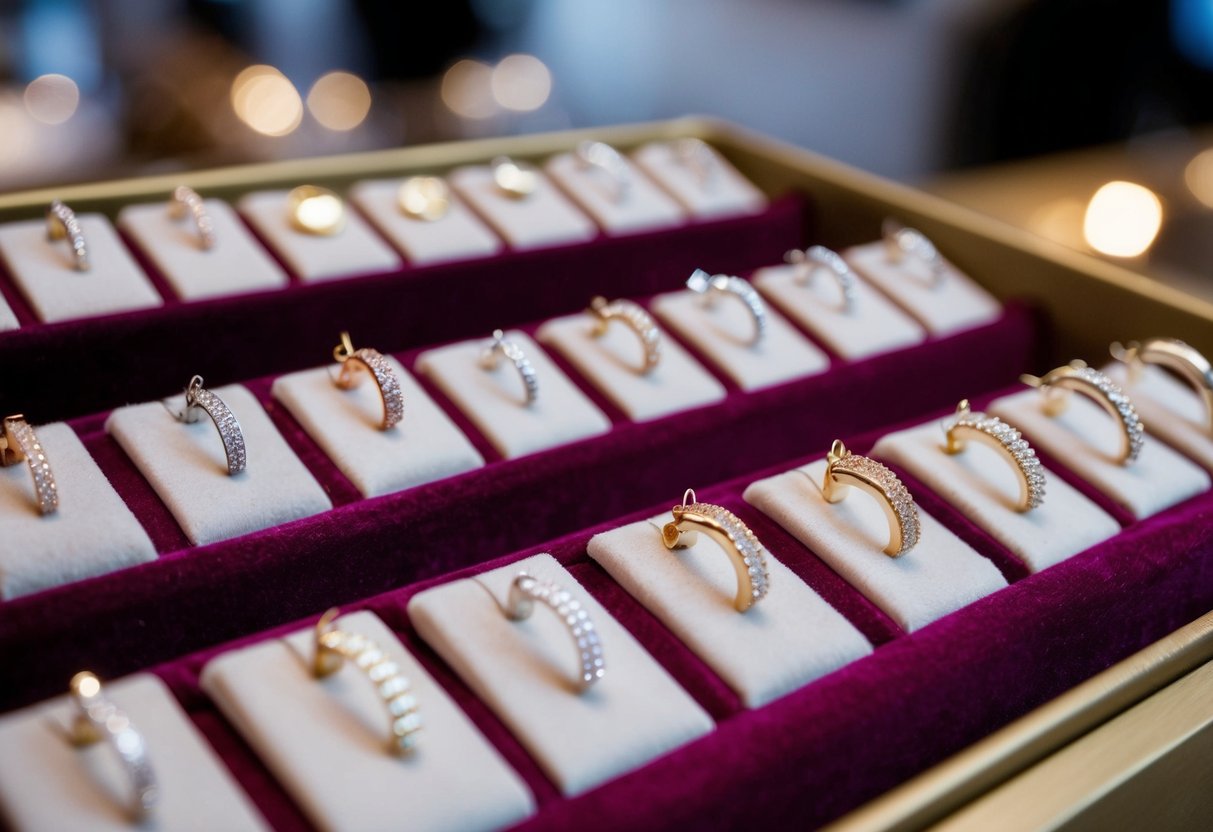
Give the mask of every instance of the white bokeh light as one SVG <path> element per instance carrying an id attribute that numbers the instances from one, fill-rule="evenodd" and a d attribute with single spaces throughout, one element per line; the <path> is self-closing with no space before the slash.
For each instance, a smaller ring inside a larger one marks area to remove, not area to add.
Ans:
<path id="1" fill-rule="evenodd" d="M 1128 258 L 1140 256 L 1152 245 L 1161 227 L 1163 216 L 1162 202 L 1153 191 L 1141 185 L 1124 181 L 1111 181 L 1099 188 L 1088 203 L 1084 218 L 1083 231 L 1087 243 L 1096 251 L 1110 256 Z"/>
<path id="2" fill-rule="evenodd" d="M 552 76 L 546 65 L 535 56 L 523 54 L 515 54 L 503 58 L 492 71 L 491 84 L 492 95 L 500 106 L 511 111 L 527 112 L 537 110 L 547 102 L 552 88 Z"/>

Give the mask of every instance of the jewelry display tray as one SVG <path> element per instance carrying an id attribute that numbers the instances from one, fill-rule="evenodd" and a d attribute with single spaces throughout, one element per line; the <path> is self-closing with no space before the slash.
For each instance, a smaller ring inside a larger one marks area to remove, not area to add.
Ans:
<path id="1" fill-rule="evenodd" d="M 0 704 L 6 710 L 55 694 L 82 667 L 111 678 L 148 667 L 163 677 L 275 828 L 309 828 L 306 821 L 197 686 L 198 670 L 218 650 L 305 625 L 333 603 L 372 609 L 415 651 L 534 790 L 541 808 L 523 828 L 665 826 L 820 825 L 864 804 L 1191 622 L 1117 684 L 1079 703 L 1045 738 L 1027 727 L 1015 749 L 968 760 L 966 773 L 901 805 L 905 822 L 938 816 L 1213 657 L 1208 612 L 1213 606 L 1213 496 L 1208 493 L 1136 523 L 1069 476 L 1125 526 L 1118 536 L 1033 577 L 986 535 L 906 476 L 919 503 L 1002 569 L 1011 586 L 911 635 L 903 632 L 799 543 L 739 499 L 747 483 L 822 455 L 837 436 L 861 453 L 890 428 L 944 416 L 962 396 L 981 404 L 1011 387 L 1020 372 L 1037 372 L 1076 357 L 1098 362 L 1112 340 L 1167 334 L 1213 353 L 1213 308 L 1137 276 L 893 184 L 717 121 L 687 119 L 657 124 L 484 141 L 198 173 L 188 183 L 211 197 L 309 182 L 342 189 L 361 179 L 446 169 L 503 154 L 538 160 L 593 136 L 626 150 L 650 140 L 696 135 L 711 143 L 773 198 L 763 214 L 581 244 L 287 289 L 58 324 L 38 325 L 8 280 L 0 283 L 23 328 L 0 334 L 2 412 L 24 411 L 35 423 L 67 419 L 154 540 L 159 560 L 0 604 L 0 653 L 8 666 Z M 502 460 L 458 413 L 450 413 L 489 462 L 484 469 L 377 499 L 364 500 L 268 392 L 274 375 L 324 363 L 341 329 L 411 365 L 420 349 L 581 310 L 593 294 L 639 298 L 678 288 L 693 267 L 741 274 L 779 261 L 784 249 L 818 242 L 837 248 L 874 240 L 888 214 L 924 231 L 955 264 L 1007 303 L 1003 317 L 989 325 L 761 391 L 745 393 L 730 384 L 724 402 L 646 424 L 630 424 L 599 395 L 589 393 L 614 422 L 610 434 L 515 460 Z M 555 553 L 719 723 L 710 735 L 578 798 L 563 799 L 509 733 L 416 636 L 403 613 L 408 598 L 426 586 L 545 550 Z M 741 515 L 775 554 L 856 625 L 877 646 L 874 654 L 758 710 L 745 710 L 721 681 L 586 557 L 589 536 L 669 507 L 688 486 Z M 222 543 L 190 548 L 165 508 L 102 427 L 108 408 L 171 394 L 197 371 L 212 385 L 245 382 L 335 503 L 331 512 Z M 125 203 L 163 199 L 177 179 L 155 178 L 0 196 L 0 219 L 28 219 L 54 198 L 112 216 Z"/>

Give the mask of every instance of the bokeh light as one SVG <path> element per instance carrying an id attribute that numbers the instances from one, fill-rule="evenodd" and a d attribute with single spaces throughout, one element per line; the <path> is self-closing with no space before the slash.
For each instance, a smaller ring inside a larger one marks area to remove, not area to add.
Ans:
<path id="1" fill-rule="evenodd" d="M 344 204 L 340 197 L 328 189 L 306 185 L 296 188 L 291 194 L 293 219 L 296 225 L 308 232 L 318 234 L 331 234 L 339 230 L 344 224 Z"/>
<path id="2" fill-rule="evenodd" d="M 500 106 L 509 110 L 525 112 L 539 109 L 549 98 L 552 86 L 551 73 L 542 61 L 532 55 L 516 54 L 503 58 L 491 72 L 491 89 L 493 97 Z"/>
<path id="3" fill-rule="evenodd" d="M 98 679 L 90 674 L 86 676 L 78 677 L 77 689 L 80 695 L 86 698 L 94 697 L 100 693 L 100 683 Z"/>
<path id="4" fill-rule="evenodd" d="M 71 78 L 60 74 L 47 74 L 36 78 L 27 85 L 24 94 L 24 100 L 27 111 L 34 119 L 45 124 L 56 125 L 66 121 L 74 115 L 79 105 L 80 97 L 78 86 Z"/>
<path id="5" fill-rule="evenodd" d="M 1161 227 L 1163 216 L 1162 203 L 1156 194 L 1146 187 L 1126 181 L 1111 181 L 1099 188 L 1089 201 L 1084 218 L 1083 231 L 1087 243 L 1098 252 L 1111 256 L 1128 258 L 1140 256 L 1152 245 Z"/>
<path id="6" fill-rule="evenodd" d="M 469 59 L 459 61 L 448 69 L 443 78 L 441 88 L 442 100 L 451 111 L 460 116 L 471 119 L 485 119 L 494 115 L 498 108 L 491 88 L 493 71 L 489 66 L 481 62 Z"/>
<path id="7" fill-rule="evenodd" d="M 273 67 L 265 65 L 253 65 L 240 72 L 232 83 L 230 96 L 233 109 L 238 117 L 254 131 L 269 136 L 284 136 L 294 131 L 302 121 L 303 103 L 294 85 L 279 71 Z"/>
<path id="8" fill-rule="evenodd" d="M 1186 166 L 1184 176 L 1186 185 L 1194 196 L 1207 207 L 1213 208 L 1213 148 L 1209 148 L 1196 155 Z"/>
<path id="9" fill-rule="evenodd" d="M 321 125 L 335 131 L 347 131 L 355 129 L 365 120 L 371 108 L 372 100 L 370 89 L 362 79 L 350 72 L 334 71 L 321 76 L 313 85 L 308 93 L 306 101 L 308 109 Z"/>

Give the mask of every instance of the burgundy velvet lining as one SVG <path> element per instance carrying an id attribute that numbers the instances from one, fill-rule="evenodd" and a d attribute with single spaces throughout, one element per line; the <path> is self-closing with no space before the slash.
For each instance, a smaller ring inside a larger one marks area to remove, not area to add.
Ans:
<path id="1" fill-rule="evenodd" d="M 677 288 L 695 266 L 738 273 L 770 260 L 803 240 L 812 208 L 806 197 L 794 194 L 776 199 L 762 214 L 699 223 L 630 236 L 599 238 L 585 244 L 522 252 L 508 251 L 492 258 L 422 267 L 405 267 L 393 273 L 309 284 L 293 282 L 283 289 L 186 303 L 174 302 L 158 308 L 52 324 L 36 324 L 0 334 L 0 362 L 6 369 L 0 396 L 0 412 L 24 412 L 35 424 L 68 418 L 169 394 L 197 371 L 213 386 L 313 366 L 328 354 L 340 330 L 349 330 L 359 343 L 374 344 L 381 352 L 396 352 L 448 340 L 479 336 L 516 321 L 544 319 L 581 310 L 595 292 L 634 297 Z M 19 298 L 7 274 L 0 272 L 0 287 Z M 15 312 L 28 318 L 28 306 L 14 302 Z"/>
<path id="2" fill-rule="evenodd" d="M 514 460 L 491 462 L 486 468 L 399 493 L 364 501 L 287 411 L 269 397 L 270 378 L 249 382 L 288 443 L 330 495 L 336 509 L 239 538 L 189 549 L 167 509 L 103 429 L 104 417 L 87 417 L 73 423 L 120 495 L 148 530 L 162 556 L 157 561 L 6 602 L 0 621 L 0 652 L 23 665 L 23 685 L 0 689 L 0 709 L 50 696 L 80 666 L 111 677 L 266 627 L 542 541 L 677 495 L 689 485 L 709 483 L 779 462 L 845 432 L 863 431 L 930 411 L 967 393 L 1013 379 L 1029 362 L 1034 328 L 1030 313 L 1014 304 L 991 325 L 753 393 L 732 392 L 722 403 L 643 424 L 619 423 L 606 435 Z M 445 404 L 457 424 L 483 448 L 485 444 L 466 418 Z M 891 394 L 881 380 L 911 377 L 919 381 Z M 593 500 L 582 497 L 578 483 L 593 483 Z M 400 355 L 407 367 L 412 365 L 416 351 Z"/>
<path id="3" fill-rule="evenodd" d="M 0 711 L 58 693 L 80 666 L 112 678 L 152 664 L 276 829 L 311 829 L 293 802 L 196 685 L 201 666 L 236 637 L 242 645 L 311 624 L 289 622 L 359 598 L 400 636 L 534 790 L 542 809 L 521 828 L 717 828 L 817 826 L 874 797 L 1213 607 L 1213 495 L 1207 493 L 1139 523 L 1047 456 L 1044 464 L 1114 515 L 1126 527 L 1117 537 L 1036 575 L 954 509 L 907 476 L 919 504 L 997 565 L 1013 586 L 909 635 L 803 546 L 740 498 L 750 481 L 820 457 L 835 436 L 863 452 L 894 423 L 911 424 L 951 407 L 963 395 L 983 403 L 1027 367 L 1037 366 L 1049 332 L 1017 305 L 992 325 L 855 364 L 834 363 L 828 373 L 747 394 L 726 382 L 730 395 L 720 404 L 645 424 L 631 424 L 599 394 L 583 386 L 615 422 L 607 436 L 504 462 L 460 412 L 422 381 L 489 460 L 489 467 L 401 493 L 365 501 L 270 392 L 271 375 L 322 363 L 341 328 L 412 365 L 420 346 L 482 335 L 496 326 L 577 312 L 594 292 L 635 297 L 678 288 L 693 266 L 740 273 L 803 241 L 811 204 L 796 196 L 776 200 L 764 214 L 570 246 L 305 286 L 294 278 L 284 290 L 190 303 L 175 300 L 159 274 L 152 280 L 169 300 L 163 308 L 58 324 L 36 324 L 25 298 L 0 274 L 0 287 L 24 328 L 0 335 L 0 360 L 7 369 L 0 405 L 44 422 L 165 395 L 198 370 L 212 387 L 245 379 L 292 448 L 333 499 L 335 511 L 210 546 L 190 548 L 171 514 L 104 429 L 105 413 L 75 419 L 71 424 L 156 544 L 158 561 L 0 604 L 0 655 L 21 671 L 19 684 L 0 685 Z M 426 586 L 511 562 L 555 538 L 549 549 L 720 724 L 714 733 L 575 799 L 564 800 L 506 728 L 418 637 L 404 614 L 408 598 Z M 589 536 L 669 506 L 690 485 L 744 517 L 773 552 L 878 645 L 874 654 L 758 710 L 746 711 L 720 678 L 584 554 Z"/>
<path id="4" fill-rule="evenodd" d="M 752 480 L 805 463 L 824 454 L 825 440 L 812 454 L 700 491 L 700 498 L 729 506 L 751 525 L 771 551 L 875 642 L 875 653 L 757 710 L 745 710 L 721 680 L 584 554 L 591 535 L 653 515 L 673 500 L 579 533 L 438 579 L 432 579 L 353 605 L 375 611 L 435 676 L 535 791 L 541 808 L 522 829 L 674 828 L 723 829 L 775 824 L 777 828 L 805 828 L 828 822 L 931 766 L 1207 611 L 1213 604 L 1213 496 L 1208 492 L 1129 528 L 1113 538 L 1033 576 L 1013 578 L 1013 585 L 909 635 L 902 632 L 819 559 L 741 499 L 741 493 Z M 564 800 L 500 722 L 417 637 L 405 614 L 408 599 L 427 587 L 501 566 L 541 550 L 551 551 L 719 723 L 715 732 L 579 797 Z M 232 766 L 272 824 L 283 829 L 299 828 L 296 811 L 231 733 L 231 729 L 196 688 L 196 674 L 210 658 L 226 649 L 309 626 L 303 621 L 156 667 Z M 997 563 L 1000 547 L 953 511 L 936 512 L 931 495 L 911 480 L 909 486 L 922 505 Z M 885 430 L 851 438 L 854 448 L 868 448 Z"/>

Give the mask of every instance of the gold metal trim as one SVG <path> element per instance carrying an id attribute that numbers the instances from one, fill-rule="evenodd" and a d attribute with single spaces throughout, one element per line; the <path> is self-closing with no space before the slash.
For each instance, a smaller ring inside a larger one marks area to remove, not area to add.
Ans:
<path id="1" fill-rule="evenodd" d="M 942 819 L 1207 662 L 1213 659 L 1213 613 L 1209 613 L 1095 676 L 965 750 L 826 827 L 829 832 L 909 831 L 922 829 Z"/>

